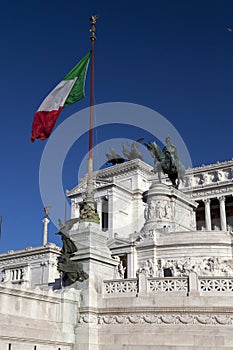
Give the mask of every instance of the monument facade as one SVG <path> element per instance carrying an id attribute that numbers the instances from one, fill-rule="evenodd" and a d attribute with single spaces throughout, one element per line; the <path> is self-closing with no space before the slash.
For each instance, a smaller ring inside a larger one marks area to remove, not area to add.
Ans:
<path id="1" fill-rule="evenodd" d="M 100 219 L 98 223 L 79 220 L 83 207 L 83 200 L 86 189 L 86 179 L 66 193 L 71 201 L 71 219 L 76 219 L 69 232 L 69 238 L 77 248 L 68 254 L 73 266 L 80 266 L 86 277 L 66 285 L 62 281 L 62 272 L 57 270 L 59 259 L 64 251 L 50 242 L 39 248 L 27 248 L 23 251 L 9 252 L 0 255 L 0 272 L 1 276 L 0 291 L 0 349 L 13 350 L 33 349 L 40 350 L 107 350 L 111 349 L 144 350 L 188 350 L 205 349 L 226 350 L 233 349 L 232 333 L 233 323 L 233 160 L 229 161 L 188 169 L 178 189 L 172 186 L 168 176 L 154 173 L 153 168 L 139 159 L 133 159 L 127 162 L 116 164 L 93 174 L 95 207 Z"/>

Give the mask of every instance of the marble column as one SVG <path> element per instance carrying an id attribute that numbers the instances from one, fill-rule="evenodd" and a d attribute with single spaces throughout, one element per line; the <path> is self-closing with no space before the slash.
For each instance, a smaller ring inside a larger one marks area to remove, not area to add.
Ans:
<path id="1" fill-rule="evenodd" d="M 97 205 L 97 212 L 99 216 L 100 220 L 100 227 L 102 230 L 102 197 L 99 198 L 98 197 L 96 201 Z"/>
<path id="2" fill-rule="evenodd" d="M 127 278 L 134 278 L 136 277 L 137 263 L 137 255 L 135 243 L 130 247 L 130 252 L 128 252 L 127 257 Z"/>
<path id="3" fill-rule="evenodd" d="M 210 204 L 210 200 L 211 199 L 207 198 L 202 201 L 204 201 L 205 209 L 205 222 L 206 230 L 209 231 L 211 230 L 211 219 Z"/>
<path id="4" fill-rule="evenodd" d="M 113 202 L 114 202 L 113 194 L 113 190 L 112 189 L 108 191 L 108 224 L 109 238 L 113 238 L 114 236 L 113 228 L 114 226 L 114 220 L 113 211 L 114 206 Z"/>
<path id="5" fill-rule="evenodd" d="M 42 222 L 44 223 L 43 236 L 43 245 L 45 245 L 47 243 L 48 239 L 48 223 L 51 221 L 46 217 L 45 217 Z"/>
<path id="6" fill-rule="evenodd" d="M 225 197 L 223 196 L 219 197 L 218 198 L 220 205 L 220 219 L 221 229 L 222 231 L 226 231 L 227 229 L 226 217 L 225 202 Z"/>

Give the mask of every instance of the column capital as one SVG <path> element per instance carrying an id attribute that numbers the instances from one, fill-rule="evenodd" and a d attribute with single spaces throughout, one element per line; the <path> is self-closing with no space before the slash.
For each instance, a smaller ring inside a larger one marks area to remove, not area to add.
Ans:
<path id="1" fill-rule="evenodd" d="M 210 203 L 211 199 L 209 198 L 205 198 L 201 200 L 206 204 Z"/>
<path id="2" fill-rule="evenodd" d="M 224 202 L 226 197 L 224 196 L 220 196 L 218 197 L 217 197 L 219 201 L 220 202 Z"/>
<path id="3" fill-rule="evenodd" d="M 112 196 L 114 192 L 113 188 L 109 189 L 107 191 L 107 196 L 109 199 L 109 196 Z"/>

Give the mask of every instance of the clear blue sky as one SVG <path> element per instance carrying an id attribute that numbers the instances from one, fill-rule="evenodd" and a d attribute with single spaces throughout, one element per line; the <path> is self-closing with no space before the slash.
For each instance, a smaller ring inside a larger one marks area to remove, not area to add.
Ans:
<path id="1" fill-rule="evenodd" d="M 100 17 L 97 24 L 95 91 L 95 104 L 118 101 L 134 103 L 148 107 L 160 113 L 170 121 L 178 131 L 188 147 L 194 166 L 228 160 L 233 157 L 232 137 L 233 121 L 232 117 L 233 109 L 233 34 L 225 28 L 233 25 L 233 2 L 229 0 L 179 0 L 111 1 L 35 0 L 9 1 L 3 0 L 1 4 L 0 19 L 1 53 L 1 134 L 0 211 L 3 218 L 0 251 L 23 249 L 28 246 L 39 246 L 42 241 L 43 204 L 40 196 L 39 185 L 39 173 L 40 161 L 46 142 L 36 141 L 33 145 L 30 141 L 31 126 L 34 114 L 43 99 L 90 48 L 89 31 L 90 26 L 89 17 L 93 14 L 99 13 Z M 65 162 L 64 177 L 64 189 L 73 187 L 77 182 L 77 171 L 82 152 L 81 148 L 79 153 L 71 152 Z M 87 98 L 62 111 L 56 126 L 63 122 L 66 118 L 89 105 L 88 79 L 86 89 Z M 117 136 L 118 129 L 109 127 L 108 131 L 104 130 L 101 134 L 102 139 Z M 60 243 L 60 238 L 55 237 L 56 228 L 51 223 L 48 240 Z M 132 134 L 125 132 L 124 137 L 132 138 Z M 85 136 L 82 147 L 86 148 Z"/>

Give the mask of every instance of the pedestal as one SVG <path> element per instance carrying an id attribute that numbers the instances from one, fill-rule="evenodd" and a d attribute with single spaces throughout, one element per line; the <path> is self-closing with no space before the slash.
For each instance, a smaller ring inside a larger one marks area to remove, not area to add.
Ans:
<path id="1" fill-rule="evenodd" d="M 159 247 L 163 246 L 164 242 L 169 235 L 174 235 L 177 233 L 193 232 L 196 227 L 196 222 L 195 209 L 197 208 L 198 204 L 179 190 L 175 189 L 174 187 L 159 183 L 153 183 L 148 192 L 147 205 L 145 216 L 146 221 L 141 231 L 137 235 L 137 247 L 138 267 L 143 269 L 147 268 L 146 264 L 154 265 L 154 268 L 157 269 L 158 250 L 163 251 Z M 159 256 L 164 255 L 160 253 Z"/>
<path id="2" fill-rule="evenodd" d="M 101 231 L 98 224 L 85 222 L 80 222 L 78 230 L 70 232 L 70 236 L 77 246 L 78 250 L 71 259 L 82 264 L 82 268 L 89 276 L 89 278 L 83 282 L 76 282 L 75 287 L 80 290 L 80 306 L 78 322 L 76 332 L 77 341 L 74 350 L 98 350 L 98 331 L 97 318 L 98 310 L 101 306 L 102 296 L 102 290 L 103 280 L 113 279 L 116 267 L 119 263 L 111 257 L 110 249 L 107 246 L 107 241 L 108 237 L 106 232 Z"/>
<path id="3" fill-rule="evenodd" d="M 176 232 L 183 231 L 190 231 L 195 230 L 196 225 L 195 218 L 195 210 L 198 204 L 192 200 L 186 195 L 180 191 L 171 186 L 168 186 L 164 184 L 152 183 L 152 185 L 148 192 L 147 207 L 145 214 L 146 221 L 142 231 L 144 234 L 148 233 L 152 230 L 162 233 Z"/>

